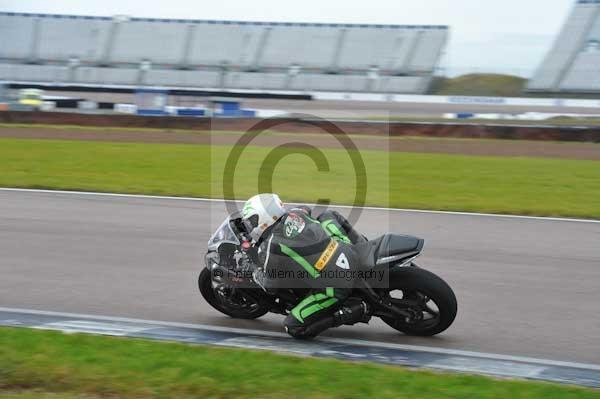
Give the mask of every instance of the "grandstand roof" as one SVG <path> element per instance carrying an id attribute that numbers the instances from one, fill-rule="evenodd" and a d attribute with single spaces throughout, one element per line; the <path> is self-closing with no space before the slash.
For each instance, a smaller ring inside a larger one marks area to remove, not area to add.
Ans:
<path id="1" fill-rule="evenodd" d="M 192 24 L 237 25 L 270 26 L 311 27 L 338 28 L 369 28 L 392 29 L 446 30 L 450 28 L 446 25 L 410 25 L 388 24 L 361 24 L 339 23 L 319 23 L 297 22 L 275 22 L 253 21 L 215 20 L 191 19 L 148 18 L 138 17 L 116 16 L 112 17 L 102 16 L 91 16 L 60 14 L 29 13 L 9 12 L 0 12 L 0 15 L 11 16 L 46 18 L 100 20 L 113 20 L 114 18 L 127 17 L 129 21 L 149 22 L 178 23 Z M 589 1 L 596 1 L 600 2 L 600 0 L 586 0 Z"/>

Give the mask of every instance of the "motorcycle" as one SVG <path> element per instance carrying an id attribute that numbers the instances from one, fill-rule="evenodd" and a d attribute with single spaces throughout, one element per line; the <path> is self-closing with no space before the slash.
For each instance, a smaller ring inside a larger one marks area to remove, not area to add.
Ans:
<path id="1" fill-rule="evenodd" d="M 454 292 L 448 284 L 435 274 L 417 266 L 414 261 L 422 252 L 424 240 L 417 237 L 387 233 L 376 239 L 354 245 L 363 269 L 388 273 L 389 280 L 385 287 L 375 287 L 366 279 L 357 279 L 351 296 L 361 298 L 372 310 L 372 316 L 381 318 L 386 324 L 403 333 L 416 336 L 433 336 L 446 330 L 453 322 L 457 313 L 457 302 Z M 282 289 L 275 292 L 266 291 L 250 279 L 240 277 L 253 271 L 253 261 L 248 252 L 251 246 L 238 213 L 226 218 L 209 240 L 207 253 L 205 257 L 206 266 L 199 275 L 198 282 L 200 293 L 213 308 L 233 318 L 246 319 L 256 319 L 270 312 L 286 315 L 308 294 L 306 289 Z"/>

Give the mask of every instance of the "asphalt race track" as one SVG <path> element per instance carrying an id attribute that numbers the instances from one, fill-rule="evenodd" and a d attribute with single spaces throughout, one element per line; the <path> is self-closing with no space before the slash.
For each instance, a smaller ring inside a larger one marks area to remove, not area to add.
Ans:
<path id="1" fill-rule="evenodd" d="M 255 321 L 233 320 L 210 308 L 197 292 L 196 279 L 201 269 L 207 240 L 212 231 L 226 215 L 222 202 L 0 190 L 0 306 L 103 315 L 281 331 L 282 316 L 268 316 Z M 597 311 L 600 296 L 600 223 L 386 210 L 364 210 L 357 227 L 372 238 L 389 230 L 421 236 L 427 239 L 425 251 L 418 263 L 443 277 L 455 289 L 459 302 L 459 314 L 455 323 L 447 332 L 432 338 L 407 337 L 376 321 L 367 326 L 345 327 L 330 331 L 329 336 L 485 352 L 600 364 L 600 320 Z"/>

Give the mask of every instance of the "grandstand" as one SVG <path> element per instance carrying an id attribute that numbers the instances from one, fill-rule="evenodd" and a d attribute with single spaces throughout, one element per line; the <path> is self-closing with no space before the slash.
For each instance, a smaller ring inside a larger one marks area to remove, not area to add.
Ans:
<path id="1" fill-rule="evenodd" d="M 600 92 L 600 0 L 579 0 L 575 5 L 557 40 L 530 82 L 527 87 L 529 91 L 595 93 Z"/>
<path id="2" fill-rule="evenodd" d="M 104 85 L 162 86 L 166 87 L 264 90 L 271 91 L 317 91 L 395 93 L 424 93 L 428 88 L 447 41 L 448 26 L 428 26 L 286 23 L 138 18 L 122 17 L 99 17 L 16 13 L 0 12 L 0 80 L 12 82 L 39 82 Z"/>

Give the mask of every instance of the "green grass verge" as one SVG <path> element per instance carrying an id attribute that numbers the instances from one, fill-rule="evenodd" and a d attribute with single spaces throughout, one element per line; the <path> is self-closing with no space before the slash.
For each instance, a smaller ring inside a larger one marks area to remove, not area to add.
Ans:
<path id="1" fill-rule="evenodd" d="M 466 398 L 600 398 L 600 391 L 535 382 L 499 380 L 478 376 L 445 374 L 369 364 L 285 356 L 267 352 L 219 348 L 85 335 L 70 335 L 54 332 L 7 328 L 1 328 L 0 336 L 0 398 L 27 398 L 45 394 L 47 398 L 72 398 L 78 395 L 127 398 L 308 398 L 419 398 L 423 399 Z"/>
<path id="2" fill-rule="evenodd" d="M 79 394 L 67 392 L 48 392 L 43 390 L 37 389 L 33 389 L 29 390 L 0 390 L 0 399 L 97 399 L 102 398 L 101 396 L 86 394 L 84 395 L 80 393 Z"/>
<path id="3" fill-rule="evenodd" d="M 556 216 L 600 218 L 600 162 L 535 158 L 487 157 L 369 151 L 362 151 L 362 155 L 367 169 L 367 205 L 390 207 Z M 222 198 L 223 169 L 231 147 L 221 146 L 88 142 L 75 141 L 0 139 L 0 187 L 39 188 Z M 235 174 L 235 197 L 242 199 L 258 192 L 257 176 L 261 168 L 274 170 L 273 189 L 289 201 L 313 202 L 318 198 L 329 198 L 337 204 L 352 204 L 354 199 L 354 173 L 347 154 L 340 150 L 323 150 L 330 167 L 330 172 L 319 172 L 308 156 L 283 152 L 284 157 L 280 163 L 262 161 L 272 149 L 260 147 L 247 147 Z M 262 185 L 261 192 L 269 188 Z"/>

